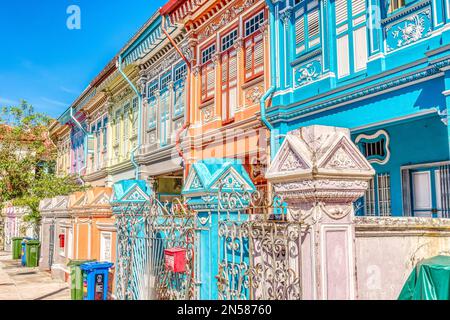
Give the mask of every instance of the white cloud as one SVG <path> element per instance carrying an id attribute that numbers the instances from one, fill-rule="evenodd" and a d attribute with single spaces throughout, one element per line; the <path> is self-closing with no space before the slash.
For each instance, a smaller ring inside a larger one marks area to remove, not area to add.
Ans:
<path id="1" fill-rule="evenodd" d="M 65 107 L 69 105 L 68 103 L 63 102 L 56 100 L 50 99 L 45 97 L 41 97 L 42 101 L 43 101 L 50 104 L 58 106 L 63 106 Z"/>
<path id="2" fill-rule="evenodd" d="M 80 92 L 63 86 L 60 86 L 60 90 L 66 93 L 75 94 L 79 94 Z"/>
<path id="3" fill-rule="evenodd" d="M 16 105 L 20 103 L 17 101 L 6 98 L 0 97 L 0 104 L 5 105 Z"/>

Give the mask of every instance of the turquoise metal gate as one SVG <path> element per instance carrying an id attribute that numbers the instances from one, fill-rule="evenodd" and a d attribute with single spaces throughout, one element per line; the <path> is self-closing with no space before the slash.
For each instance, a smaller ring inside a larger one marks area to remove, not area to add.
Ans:
<path id="1" fill-rule="evenodd" d="M 115 193 L 114 208 L 117 230 L 116 298 L 120 300 L 154 300 L 191 299 L 195 298 L 193 273 L 194 259 L 195 220 L 194 215 L 183 206 L 179 200 L 169 203 L 161 204 L 152 193 L 144 190 L 145 182 L 139 182 L 132 186 L 118 187 L 119 191 Z M 171 269 L 167 262 L 168 252 L 175 249 L 183 255 L 183 271 Z M 132 196 L 119 199 L 115 197 L 120 194 L 127 188 L 135 188 L 134 192 L 127 191 L 123 193 Z"/>
<path id="2" fill-rule="evenodd" d="M 301 220 L 293 219 L 288 214 L 287 208 L 278 197 L 270 196 L 269 197 L 258 191 L 250 193 L 230 192 L 223 193 L 219 191 L 218 222 L 218 255 L 219 273 L 217 277 L 218 281 L 218 298 L 224 300 L 297 300 L 302 298 L 301 269 L 301 236 L 306 227 Z"/>

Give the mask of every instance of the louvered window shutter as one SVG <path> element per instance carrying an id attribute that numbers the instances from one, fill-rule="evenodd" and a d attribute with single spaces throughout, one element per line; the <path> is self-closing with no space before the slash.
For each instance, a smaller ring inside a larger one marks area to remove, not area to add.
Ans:
<path id="1" fill-rule="evenodd" d="M 245 44 L 245 74 L 246 78 L 248 78 L 252 76 L 253 66 L 253 39 L 251 38 L 247 40 Z"/>
<path id="2" fill-rule="evenodd" d="M 254 73 L 257 74 L 262 73 L 263 69 L 264 59 L 264 49 L 263 36 L 264 35 L 260 34 L 255 37 L 254 62 Z"/>
<path id="3" fill-rule="evenodd" d="M 228 54 L 224 54 L 222 57 L 222 90 L 226 90 L 228 86 Z"/>
<path id="4" fill-rule="evenodd" d="M 317 6 L 317 8 L 308 13 L 308 34 L 309 42 L 308 46 L 310 47 L 314 47 L 316 45 L 320 43 L 320 34 L 319 13 L 319 9 Z"/>
<path id="5" fill-rule="evenodd" d="M 202 100 L 205 100 L 207 96 L 207 80 L 206 82 L 207 76 L 207 70 L 206 66 L 203 66 L 202 69 L 201 77 L 202 79 L 201 84 Z"/>
<path id="6" fill-rule="evenodd" d="M 348 16 L 347 1 L 349 0 L 336 0 L 335 6 L 336 8 L 336 25 L 338 26 L 348 20 Z"/>
<path id="7" fill-rule="evenodd" d="M 212 63 L 210 63 L 207 68 L 207 98 L 209 98 L 213 96 L 214 95 L 215 85 L 215 71 L 214 64 Z"/>
<path id="8" fill-rule="evenodd" d="M 304 17 L 303 15 L 297 19 L 296 22 L 295 26 L 296 34 L 296 39 L 297 53 L 298 53 L 302 52 L 305 48 L 305 33 L 304 35 L 305 29 L 304 21 Z"/>

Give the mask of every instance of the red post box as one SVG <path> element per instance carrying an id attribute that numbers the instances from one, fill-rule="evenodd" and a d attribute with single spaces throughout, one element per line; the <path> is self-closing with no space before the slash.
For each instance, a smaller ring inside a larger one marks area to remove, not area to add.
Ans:
<path id="1" fill-rule="evenodd" d="M 65 244 L 65 236 L 64 234 L 60 234 L 59 236 L 60 248 L 64 248 Z"/>
<path id="2" fill-rule="evenodd" d="M 172 271 L 176 273 L 184 273 L 186 270 L 186 254 L 187 250 L 184 248 L 169 248 L 171 249 L 167 249 L 164 251 L 165 257 L 165 264 L 166 270 Z"/>

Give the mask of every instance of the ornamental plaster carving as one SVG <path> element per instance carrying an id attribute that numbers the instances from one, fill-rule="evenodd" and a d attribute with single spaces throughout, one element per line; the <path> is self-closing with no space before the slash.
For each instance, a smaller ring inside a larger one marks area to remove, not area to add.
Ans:
<path id="1" fill-rule="evenodd" d="M 139 84 L 139 88 L 140 92 L 144 97 L 146 93 L 146 91 L 147 83 L 148 79 L 146 75 L 142 75 L 138 82 Z"/>
<path id="2" fill-rule="evenodd" d="M 296 153 L 292 152 L 288 152 L 285 157 L 281 162 L 279 169 L 281 171 L 294 171 L 298 169 L 306 169 L 309 167 L 308 166 Z"/>
<path id="3" fill-rule="evenodd" d="M 206 107 L 202 109 L 203 116 L 203 120 L 206 124 L 214 119 L 215 112 L 214 111 L 214 105 L 213 105 Z"/>
<path id="4" fill-rule="evenodd" d="M 193 48 L 189 46 L 189 43 L 181 48 L 181 50 L 186 59 L 190 62 L 192 62 L 194 58 L 194 52 Z"/>
<path id="5" fill-rule="evenodd" d="M 173 53 L 171 54 L 163 57 L 159 64 L 155 65 L 152 65 L 146 72 L 146 73 L 148 79 L 152 79 L 158 76 L 166 71 L 174 65 L 180 60 L 178 53 Z"/>
<path id="6" fill-rule="evenodd" d="M 434 228 L 450 228 L 450 219 L 431 218 L 419 217 L 356 217 L 353 220 L 353 221 L 357 227 L 372 228 L 372 227 L 381 228 L 404 228 L 408 229 L 429 227 Z"/>
<path id="7" fill-rule="evenodd" d="M 233 46 L 236 51 L 238 51 L 238 55 L 239 53 L 239 49 L 243 48 L 244 44 L 244 39 L 241 37 L 240 37 L 236 39 Z"/>
<path id="8" fill-rule="evenodd" d="M 295 86 L 301 86 L 306 85 L 318 79 L 319 79 L 322 74 L 322 68 L 320 58 L 318 59 L 312 60 L 305 64 L 294 70 L 295 82 Z"/>
<path id="9" fill-rule="evenodd" d="M 244 12 L 248 8 L 252 6 L 255 2 L 255 0 L 246 0 L 243 4 L 239 6 L 237 5 L 227 9 L 220 15 L 220 17 L 213 22 L 210 23 L 199 36 L 200 41 L 207 38 L 212 35 L 218 30 L 222 27 L 227 25 L 240 14 Z"/>
<path id="10" fill-rule="evenodd" d="M 334 220 L 339 220 L 348 216 L 353 210 L 352 203 L 363 196 L 368 187 L 368 181 L 374 176 L 374 170 L 350 139 L 350 133 L 348 129 L 320 126 L 312 126 L 299 129 L 288 134 L 273 162 L 267 172 L 266 178 L 273 183 L 274 191 L 293 207 L 305 205 L 312 208 L 316 208 L 330 218 Z"/>
<path id="11" fill-rule="evenodd" d="M 193 67 L 192 70 L 194 76 L 197 77 L 200 73 L 201 67 L 198 65 L 197 65 Z"/>
<path id="12" fill-rule="evenodd" d="M 426 9 L 411 15 L 405 18 L 386 27 L 387 37 L 387 46 L 388 52 L 410 44 L 427 37 L 431 35 L 432 29 L 431 7 L 427 7 Z"/>
<path id="13" fill-rule="evenodd" d="M 263 91 L 263 86 L 256 86 L 249 90 L 248 89 L 246 96 L 247 104 L 250 105 L 257 103 L 259 103 L 260 99 L 262 96 L 264 92 Z"/>
<path id="14" fill-rule="evenodd" d="M 116 101 L 121 101 L 125 99 L 132 94 L 132 90 L 128 85 L 126 88 L 121 91 L 121 92 L 116 95 Z"/>

